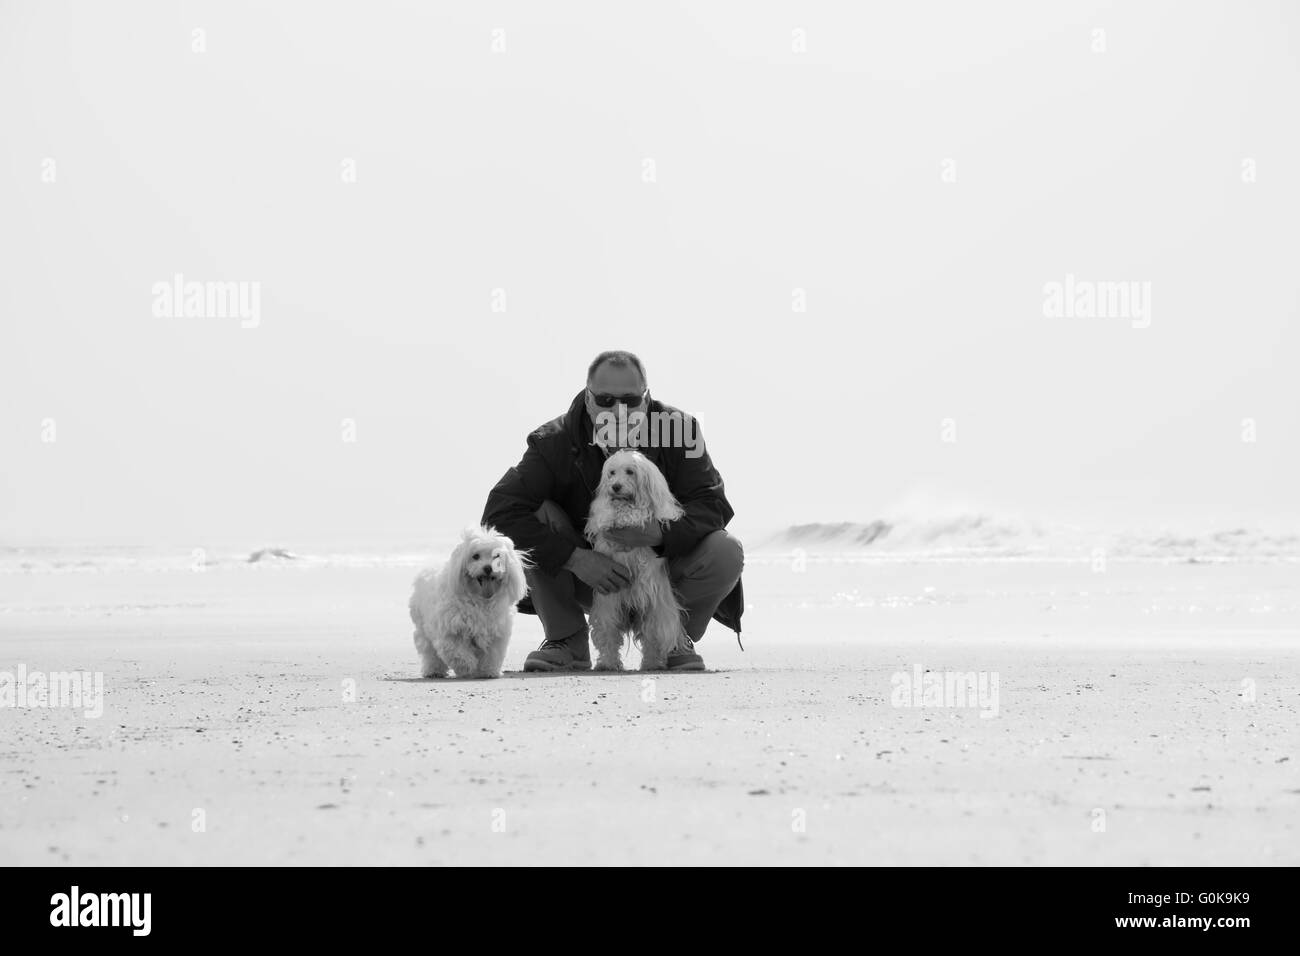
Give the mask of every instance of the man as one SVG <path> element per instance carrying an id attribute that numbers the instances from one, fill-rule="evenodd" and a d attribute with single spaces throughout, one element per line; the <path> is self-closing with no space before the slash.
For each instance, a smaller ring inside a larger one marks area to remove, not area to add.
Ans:
<path id="1" fill-rule="evenodd" d="M 588 670 L 591 666 L 588 622 L 593 590 L 605 594 L 628 585 L 630 575 L 619 560 L 592 550 L 582 534 L 605 460 L 628 434 L 606 426 L 627 421 L 632 413 L 680 417 L 668 443 L 646 444 L 644 436 L 629 443 L 659 467 L 685 514 L 662 530 L 656 522 L 606 533 L 625 547 L 649 546 L 668 560 L 669 578 L 684 613 L 684 636 L 665 662 L 668 670 L 704 670 L 704 661 L 694 648 L 712 618 L 741 634 L 743 548 L 724 528 L 734 514 L 725 496 L 723 480 L 710 461 L 695 419 L 650 397 L 644 367 L 638 357 L 626 351 L 606 351 L 597 356 L 588 369 L 586 388 L 575 397 L 567 413 L 530 432 L 524 457 L 492 488 L 481 521 L 512 538 L 517 548 L 529 550 L 535 566 L 526 573 L 531 594 L 518 607 L 541 618 L 546 640 L 526 658 L 524 671 Z"/>

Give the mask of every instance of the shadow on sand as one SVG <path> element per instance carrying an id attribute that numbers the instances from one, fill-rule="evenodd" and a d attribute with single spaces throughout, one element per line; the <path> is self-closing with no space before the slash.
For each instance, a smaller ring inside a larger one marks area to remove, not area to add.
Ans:
<path id="1" fill-rule="evenodd" d="M 631 669 L 623 671 L 570 671 L 536 672 L 510 671 L 503 672 L 500 679 L 511 680 L 594 678 L 621 678 L 697 676 L 724 673 L 717 670 L 689 671 L 642 671 Z M 431 684 L 478 682 L 493 680 L 493 678 L 459 678 L 455 677 L 439 678 L 389 677 L 381 679 L 387 682 L 423 684 Z"/>

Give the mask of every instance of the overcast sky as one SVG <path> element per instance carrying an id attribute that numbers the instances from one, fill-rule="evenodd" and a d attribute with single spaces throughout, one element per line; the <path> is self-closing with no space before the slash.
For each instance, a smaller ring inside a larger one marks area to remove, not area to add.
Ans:
<path id="1" fill-rule="evenodd" d="M 1295 524 L 1300 483 L 1300 291 L 1299 7 L 1282 2 L 1102 3 L 462 3 L 45 3 L 4 0 L 0 23 L 0 543 L 421 540 L 478 520 L 489 487 L 522 454 L 526 432 L 565 410 L 598 350 L 626 347 L 645 358 L 653 395 L 697 415 L 744 531 L 812 520 L 865 520 L 905 511 L 984 509 L 1095 523 Z M 260 283 L 259 321 L 157 315 L 154 285 L 184 279 Z M 1150 289 L 1145 316 L 1047 317 L 1045 287 L 1068 276 Z"/>

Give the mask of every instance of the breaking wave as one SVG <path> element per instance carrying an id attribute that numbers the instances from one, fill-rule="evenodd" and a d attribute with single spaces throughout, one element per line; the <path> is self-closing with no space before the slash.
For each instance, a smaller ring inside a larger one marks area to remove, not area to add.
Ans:
<path id="1" fill-rule="evenodd" d="M 938 518 L 799 524 L 790 526 L 759 542 L 756 553 L 788 553 L 799 550 L 809 554 L 855 554 L 903 557 L 1086 558 L 1098 552 L 1109 557 L 1160 560 L 1300 560 L 1300 535 L 1241 528 L 1193 534 L 1170 532 L 1098 532 L 1075 526 L 976 513 Z"/>
<path id="2" fill-rule="evenodd" d="M 1199 562 L 1208 561 L 1300 562 L 1300 534 L 1241 527 L 1197 533 L 1167 530 L 1144 532 L 1100 532 L 1075 526 L 974 512 L 940 517 L 793 524 L 767 537 L 740 534 L 746 545 L 746 559 L 760 563 L 795 555 L 844 557 L 867 560 L 1095 560 L 1099 554 L 1115 559 Z M 23 547 L 0 545 L 0 574 L 99 574 L 125 572 L 190 573 L 209 571 L 236 573 L 291 573 L 323 568 L 419 568 L 441 563 L 457 541 L 453 536 L 422 546 L 416 543 L 303 547 L 276 544 L 253 547 L 167 548 L 132 546 L 43 546 Z"/>

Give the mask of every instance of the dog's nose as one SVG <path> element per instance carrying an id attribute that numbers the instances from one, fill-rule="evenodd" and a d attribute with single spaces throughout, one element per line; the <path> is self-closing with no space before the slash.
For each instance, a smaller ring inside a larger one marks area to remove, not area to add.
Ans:
<path id="1" fill-rule="evenodd" d="M 619 483 L 613 483 L 611 486 L 611 490 L 616 493 L 621 493 L 623 486 Z"/>

